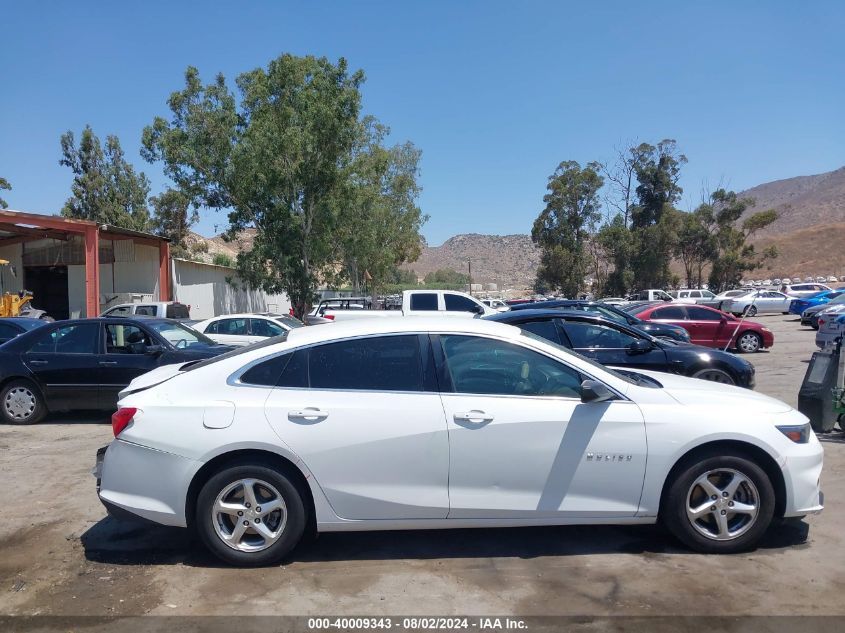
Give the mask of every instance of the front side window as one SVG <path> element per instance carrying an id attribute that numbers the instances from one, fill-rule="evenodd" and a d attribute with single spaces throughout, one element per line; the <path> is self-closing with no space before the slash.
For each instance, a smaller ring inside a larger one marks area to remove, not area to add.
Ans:
<path id="1" fill-rule="evenodd" d="M 217 334 L 226 335 L 247 335 L 247 319 L 243 318 L 239 319 L 223 319 L 217 322 Z"/>
<path id="2" fill-rule="evenodd" d="M 566 321 L 563 324 L 564 331 L 572 344 L 573 349 L 625 349 L 637 339 L 633 336 L 605 325 L 584 322 Z"/>
<path id="3" fill-rule="evenodd" d="M 279 325 L 264 319 L 251 319 L 250 328 L 251 336 L 272 337 L 282 334 L 285 330 Z"/>
<path id="4" fill-rule="evenodd" d="M 564 364 L 534 351 L 510 343 L 477 337 L 458 335 L 445 335 L 440 337 L 455 393 L 517 396 L 551 396 L 580 398 L 581 373 Z"/>
<path id="5" fill-rule="evenodd" d="M 308 369 L 311 389 L 343 389 L 385 391 L 423 391 L 423 376 L 418 335 L 397 335 L 346 340 L 312 347 L 309 351 Z"/>
<path id="6" fill-rule="evenodd" d="M 436 293 L 415 293 L 411 295 L 410 308 L 413 311 L 438 311 L 438 297 Z"/>
<path id="7" fill-rule="evenodd" d="M 83 324 L 69 325 L 55 329 L 41 337 L 29 351 L 37 353 L 95 354 L 97 346 L 100 326 L 96 323 L 85 323 Z"/>
<path id="8" fill-rule="evenodd" d="M 445 307 L 446 311 L 478 312 L 478 304 L 470 298 L 455 294 L 445 293 L 444 295 Z"/>
<path id="9" fill-rule="evenodd" d="M 106 341 L 106 353 L 111 354 L 142 354 L 146 352 L 146 347 L 152 344 L 148 334 L 139 327 L 135 325 L 123 324 L 118 323 L 105 325 Z"/>

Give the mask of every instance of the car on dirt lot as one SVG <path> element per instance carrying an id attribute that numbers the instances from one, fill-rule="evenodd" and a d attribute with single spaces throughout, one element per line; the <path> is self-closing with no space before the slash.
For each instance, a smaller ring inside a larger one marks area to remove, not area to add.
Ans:
<path id="1" fill-rule="evenodd" d="M 580 312 L 537 309 L 491 316 L 484 319 L 519 327 L 603 364 L 618 369 L 644 369 L 672 373 L 727 384 L 753 388 L 755 371 L 751 363 L 730 353 L 654 337 L 638 329 L 592 314 Z"/>
<path id="2" fill-rule="evenodd" d="M 645 305 L 635 313 L 639 318 L 652 322 L 668 323 L 684 327 L 689 333 L 691 343 L 707 347 L 725 349 L 734 349 L 743 353 L 753 353 L 772 346 L 774 342 L 774 336 L 770 329 L 759 323 L 737 318 L 730 314 L 704 306 L 680 305 Z"/>
<path id="3" fill-rule="evenodd" d="M 840 296 L 845 295 L 845 290 L 835 290 L 831 291 L 824 291 L 808 297 L 792 299 L 789 309 L 790 314 L 801 315 L 809 308 L 828 304 L 829 303 Z"/>
<path id="4" fill-rule="evenodd" d="M 752 317 L 758 314 L 771 313 L 787 314 L 793 297 L 774 290 L 767 290 L 763 289 L 749 292 L 743 295 L 733 297 L 722 302 L 721 310 L 736 315 L 743 315 Z"/>
<path id="5" fill-rule="evenodd" d="M 286 558 L 305 535 L 313 532 L 583 524 L 648 524 L 660 521 L 684 544 L 700 552 L 727 553 L 754 548 L 775 518 L 804 516 L 824 509 L 819 485 L 823 451 L 806 418 L 787 404 L 747 389 L 643 370 L 633 379 L 520 329 L 479 319 L 416 318 L 354 320 L 323 328 L 306 328 L 190 366 L 163 366 L 135 380 L 124 391 L 112 421 L 115 440 L 98 452 L 94 471 L 101 501 L 115 515 L 128 513 L 168 526 L 194 527 L 203 543 L 222 560 L 235 565 L 269 565 Z"/>
<path id="6" fill-rule="evenodd" d="M 118 393 L 134 378 L 161 365 L 206 359 L 233 349 L 219 344 L 173 320 L 154 318 L 107 318 L 69 320 L 49 323 L 14 338 L 0 347 L 0 421 L 13 424 L 29 424 L 38 422 L 49 411 L 115 409 Z"/>
<path id="7" fill-rule="evenodd" d="M 262 315 L 245 313 L 218 316 L 191 324 L 192 328 L 221 344 L 236 346 L 248 345 L 262 341 L 269 337 L 277 336 L 291 329 L 305 326 L 302 322 L 294 317 L 287 315 Z"/>

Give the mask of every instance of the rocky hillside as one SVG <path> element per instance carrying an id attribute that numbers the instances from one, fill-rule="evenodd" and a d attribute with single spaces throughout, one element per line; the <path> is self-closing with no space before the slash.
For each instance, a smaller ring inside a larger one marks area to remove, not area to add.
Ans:
<path id="1" fill-rule="evenodd" d="M 439 269 L 451 269 L 465 274 L 469 272 L 468 262 L 471 261 L 473 283 L 496 283 L 499 289 L 518 288 L 529 288 L 533 284 L 540 257 L 539 251 L 533 244 L 529 235 L 509 235 L 503 236 L 475 234 L 463 234 L 454 236 L 439 246 L 424 246 L 420 257 L 416 262 L 405 264 L 403 268 L 414 270 L 420 278 Z"/>

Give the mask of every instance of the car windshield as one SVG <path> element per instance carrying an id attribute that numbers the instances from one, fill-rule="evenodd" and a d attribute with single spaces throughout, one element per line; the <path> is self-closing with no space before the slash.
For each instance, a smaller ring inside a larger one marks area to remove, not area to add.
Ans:
<path id="1" fill-rule="evenodd" d="M 291 316 L 285 315 L 277 316 L 272 318 L 290 329 L 302 327 L 305 325 L 302 322 L 295 318 Z"/>
<path id="2" fill-rule="evenodd" d="M 213 340 L 198 332 L 179 323 L 170 321 L 149 322 L 149 326 L 175 347 L 178 349 L 184 349 L 196 346 L 217 345 Z"/>
<path id="3" fill-rule="evenodd" d="M 47 324 L 47 321 L 39 319 L 22 319 L 15 321 L 16 324 L 28 331 L 29 331 Z"/>
<path id="4" fill-rule="evenodd" d="M 570 349 L 527 330 L 520 328 L 522 335 L 539 342 L 549 345 L 559 350 L 567 355 L 574 356 L 594 367 L 610 374 L 630 384 L 642 385 L 641 381 L 636 377 L 636 373 L 627 372 L 623 373 L 609 368 Z"/>

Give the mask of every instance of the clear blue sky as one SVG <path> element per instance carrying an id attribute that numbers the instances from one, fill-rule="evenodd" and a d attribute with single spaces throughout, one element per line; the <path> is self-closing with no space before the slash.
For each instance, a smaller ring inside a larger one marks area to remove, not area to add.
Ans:
<path id="1" fill-rule="evenodd" d="M 230 79 L 284 52 L 348 58 L 351 67 L 365 70 L 364 108 L 392 128 L 394 141 L 411 140 L 423 150 L 421 207 L 431 218 L 422 231 L 432 245 L 462 232 L 505 233 L 527 232 L 541 207 L 547 177 L 561 160 L 607 160 L 615 147 L 629 138 L 653 142 L 671 136 L 690 159 L 682 180 L 687 208 L 698 201 L 703 183 L 724 183 L 737 190 L 771 180 L 832 170 L 845 163 L 845 2 L 748 1 L 668 2 L 514 2 L 301 1 L 297 2 L 146 2 L 6 3 L 0 14 L 0 173 L 15 189 L 2 195 L 14 209 L 55 214 L 69 194 L 70 172 L 58 164 L 60 134 L 91 124 L 97 135 L 118 134 L 129 158 L 150 176 L 155 194 L 167 184 L 158 166 L 145 164 L 138 153 L 141 130 L 156 115 L 167 115 L 166 97 L 181 86 L 184 67 L 195 64 L 207 80 L 220 70 Z M 223 213 L 205 212 L 198 229 L 207 236 L 226 225 Z"/>

